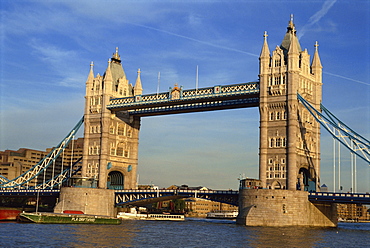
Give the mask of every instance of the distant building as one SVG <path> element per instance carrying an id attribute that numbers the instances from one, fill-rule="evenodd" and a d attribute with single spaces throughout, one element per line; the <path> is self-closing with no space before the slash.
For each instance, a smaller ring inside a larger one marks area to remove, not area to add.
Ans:
<path id="1" fill-rule="evenodd" d="M 328 192 L 328 188 L 326 184 L 323 184 L 320 189 L 321 192 Z"/>
<path id="2" fill-rule="evenodd" d="M 187 185 L 182 185 L 180 186 L 174 185 L 171 186 L 166 189 L 177 190 L 175 189 L 180 190 L 212 190 L 208 188 L 202 186 L 190 187 Z"/>
<path id="3" fill-rule="evenodd" d="M 337 204 L 337 209 L 338 219 L 341 220 L 346 221 L 350 220 L 359 221 L 370 221 L 370 208 L 369 210 L 366 206 L 359 204 Z"/>
<path id="4" fill-rule="evenodd" d="M 189 198 L 185 200 L 185 209 L 189 216 L 190 217 L 206 217 L 207 213 L 215 211 L 238 211 L 238 206 L 234 206 L 232 205 L 199 198 Z"/>

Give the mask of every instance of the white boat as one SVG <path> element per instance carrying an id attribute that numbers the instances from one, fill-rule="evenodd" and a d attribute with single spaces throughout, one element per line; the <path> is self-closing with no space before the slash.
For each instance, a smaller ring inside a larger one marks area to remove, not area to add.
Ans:
<path id="1" fill-rule="evenodd" d="M 117 218 L 122 219 L 127 219 L 146 220 L 154 220 L 179 221 L 185 221 L 184 214 L 177 214 L 162 212 L 164 213 L 152 213 L 140 212 L 138 213 L 135 208 L 132 208 L 130 212 L 130 213 L 123 212 L 119 212 L 117 216 Z"/>
<path id="2" fill-rule="evenodd" d="M 207 214 L 206 218 L 213 219 L 236 219 L 238 214 L 238 211 L 232 211 L 221 210 L 217 211 L 213 211 L 208 213 Z"/>

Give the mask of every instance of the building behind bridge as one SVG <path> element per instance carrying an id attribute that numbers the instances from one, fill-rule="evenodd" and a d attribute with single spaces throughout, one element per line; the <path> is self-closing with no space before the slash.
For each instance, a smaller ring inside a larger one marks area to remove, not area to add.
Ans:
<path id="1" fill-rule="evenodd" d="M 370 209 L 365 206 L 366 205 L 358 204 L 337 204 L 338 218 L 341 221 L 354 221 L 358 222 L 365 221 L 370 221 Z"/>

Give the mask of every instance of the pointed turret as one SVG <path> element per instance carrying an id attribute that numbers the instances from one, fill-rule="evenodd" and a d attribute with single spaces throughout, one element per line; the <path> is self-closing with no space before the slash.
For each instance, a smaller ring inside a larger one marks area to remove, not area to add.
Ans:
<path id="1" fill-rule="evenodd" d="M 104 75 L 104 87 L 105 93 L 110 94 L 112 93 L 112 89 L 113 89 L 112 85 L 113 83 L 113 79 L 111 69 L 111 59 L 108 60 L 108 65 L 106 71 Z"/>
<path id="2" fill-rule="evenodd" d="M 141 73 L 140 69 L 138 69 L 138 70 L 137 74 L 138 73 L 136 81 L 134 88 L 134 93 L 135 97 L 137 95 L 141 95 L 143 90 L 141 82 L 140 72 Z"/>
<path id="3" fill-rule="evenodd" d="M 90 67 L 90 71 L 86 81 L 86 96 L 90 96 L 91 94 L 91 90 L 93 87 L 94 74 L 93 71 L 93 62 L 91 62 Z"/>
<path id="4" fill-rule="evenodd" d="M 92 82 L 94 78 L 94 74 L 93 69 L 94 65 L 93 60 L 90 64 L 90 70 L 86 83 L 91 82 Z"/>
<path id="5" fill-rule="evenodd" d="M 322 69 L 322 66 L 320 58 L 318 52 L 318 45 L 319 47 L 317 40 L 314 46 L 315 46 L 315 51 L 312 62 L 311 66 L 314 70 L 314 68 L 318 68 Z"/>
<path id="6" fill-rule="evenodd" d="M 264 41 L 262 49 L 260 54 L 260 58 L 269 58 L 270 56 L 270 52 L 267 41 L 267 31 L 265 31 L 264 36 Z"/>
<path id="7" fill-rule="evenodd" d="M 260 75 L 265 74 L 268 69 L 270 65 L 270 52 L 267 41 L 267 36 L 268 36 L 266 31 L 265 30 L 263 37 L 264 35 L 264 41 L 260 55 L 259 59 L 260 61 Z"/>

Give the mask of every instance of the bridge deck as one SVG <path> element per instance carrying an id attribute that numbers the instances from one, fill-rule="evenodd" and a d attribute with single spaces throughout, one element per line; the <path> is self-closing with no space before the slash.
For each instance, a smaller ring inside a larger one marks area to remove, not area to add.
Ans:
<path id="1" fill-rule="evenodd" d="M 309 195 L 309 200 L 312 202 L 325 202 L 342 203 L 363 204 L 370 204 L 370 194 L 368 193 L 365 194 L 361 193 L 342 193 L 322 192 L 310 192 Z"/>

